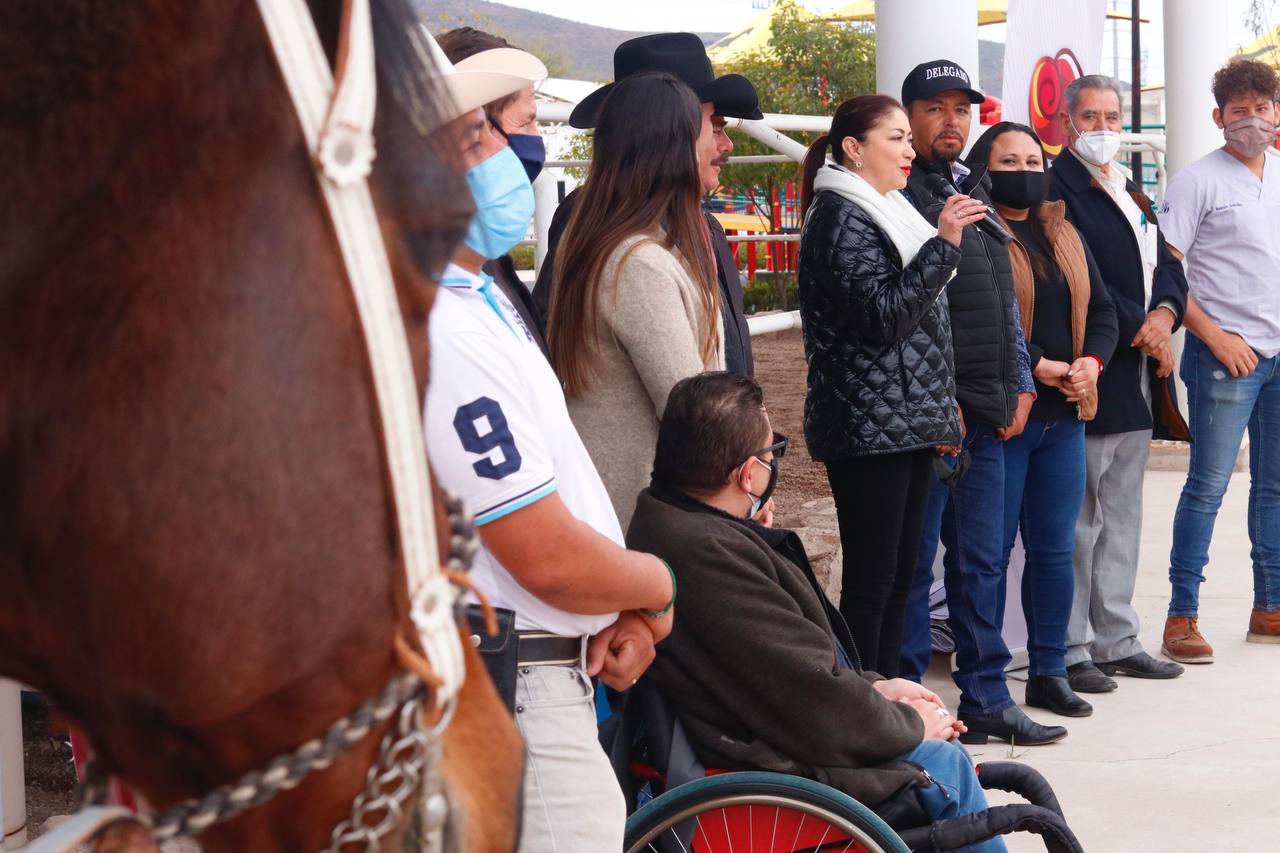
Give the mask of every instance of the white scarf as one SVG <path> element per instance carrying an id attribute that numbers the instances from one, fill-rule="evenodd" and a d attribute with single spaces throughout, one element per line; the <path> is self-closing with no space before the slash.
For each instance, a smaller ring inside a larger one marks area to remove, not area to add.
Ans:
<path id="1" fill-rule="evenodd" d="M 924 242 L 937 235 L 937 229 L 929 224 L 899 190 L 883 194 L 875 190 L 865 179 L 843 167 L 829 161 L 815 174 L 814 191 L 832 191 L 861 207 L 879 228 L 884 231 L 896 247 L 904 267 L 913 259 Z"/>

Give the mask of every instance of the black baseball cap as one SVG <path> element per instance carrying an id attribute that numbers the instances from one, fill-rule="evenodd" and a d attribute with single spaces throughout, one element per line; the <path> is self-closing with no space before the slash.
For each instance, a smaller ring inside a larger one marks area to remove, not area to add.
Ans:
<path id="1" fill-rule="evenodd" d="M 902 86 L 902 103 L 907 107 L 914 101 L 934 97 L 943 92 L 950 91 L 959 91 L 965 94 L 971 103 L 978 104 L 985 102 L 985 96 L 972 87 L 968 73 L 955 62 L 943 58 L 918 64 L 906 77 Z"/>
<path id="2" fill-rule="evenodd" d="M 745 77 L 733 73 L 716 78 L 701 38 L 691 33 L 657 33 L 631 39 L 618 46 L 614 54 L 614 82 L 645 71 L 666 71 L 691 87 L 701 102 L 714 104 L 716 114 L 727 117 L 758 120 L 763 118 L 755 89 Z M 580 129 L 593 128 L 600 109 L 615 83 L 609 83 L 588 95 L 572 111 L 569 122 L 572 127 Z"/>

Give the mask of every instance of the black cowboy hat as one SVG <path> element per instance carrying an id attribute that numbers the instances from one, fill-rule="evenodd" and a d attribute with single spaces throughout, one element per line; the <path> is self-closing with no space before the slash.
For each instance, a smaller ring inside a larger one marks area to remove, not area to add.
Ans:
<path id="1" fill-rule="evenodd" d="M 569 122 L 572 127 L 582 129 L 594 127 L 601 105 L 617 81 L 644 71 L 666 71 L 689 85 L 703 103 L 713 103 L 716 114 L 727 117 L 758 120 L 763 118 L 755 89 L 744 76 L 732 74 L 716 78 L 701 38 L 691 33 L 658 33 L 635 38 L 619 44 L 614 53 L 614 83 L 607 84 L 593 92 L 574 107 Z"/>

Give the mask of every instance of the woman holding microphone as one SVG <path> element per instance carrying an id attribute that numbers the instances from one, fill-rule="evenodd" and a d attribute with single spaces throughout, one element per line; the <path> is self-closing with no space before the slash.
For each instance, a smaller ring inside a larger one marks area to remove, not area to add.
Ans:
<path id="1" fill-rule="evenodd" d="M 901 194 L 914 154 L 908 117 L 898 101 L 882 94 L 849 99 L 837 108 L 830 132 L 813 143 L 803 166 L 802 207 L 805 217 L 800 244 L 798 277 L 808 373 L 804 432 L 812 458 L 826 465 L 843 543 L 843 589 L 839 608 L 852 632 L 863 666 L 891 678 L 897 674 L 906 600 L 915 567 L 932 464 L 939 454 L 957 454 L 963 433 L 955 399 L 950 322 L 944 290 L 958 263 L 961 230 L 986 215 L 982 202 L 960 195 L 948 199 L 935 230 Z"/>

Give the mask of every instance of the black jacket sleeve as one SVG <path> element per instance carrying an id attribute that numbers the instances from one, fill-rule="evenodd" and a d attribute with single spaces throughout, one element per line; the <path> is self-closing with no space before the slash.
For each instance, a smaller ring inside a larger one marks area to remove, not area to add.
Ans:
<path id="1" fill-rule="evenodd" d="M 549 307 L 552 285 L 554 262 L 559 242 L 567 225 L 576 201 L 576 189 L 565 197 L 556 209 L 549 227 L 547 241 L 547 250 L 537 276 L 533 292 L 533 301 L 541 335 L 546 336 Z"/>
<path id="2" fill-rule="evenodd" d="M 1104 366 L 1110 361 L 1118 343 L 1118 324 L 1116 307 L 1104 282 L 1088 244 L 1081 238 L 1089 273 L 1090 293 L 1083 350 L 1083 355 L 1095 355 L 1102 360 Z"/>
<path id="3" fill-rule="evenodd" d="M 1113 311 L 1118 329 L 1117 340 L 1128 344 L 1138 332 L 1146 318 L 1147 308 L 1112 287 L 1107 288 L 1113 307 Z M 1052 200 L 1063 199 L 1067 202 L 1066 219 L 1075 227 L 1076 221 L 1072 198 L 1061 193 L 1058 180 L 1051 180 L 1048 198 Z M 1096 273 L 1096 265 L 1090 252 L 1088 241 L 1080 234 L 1081 241 L 1085 246 L 1088 259 L 1091 266 L 1090 275 L 1092 281 Z"/>
<path id="4" fill-rule="evenodd" d="M 948 283 L 960 257 L 960 249 L 938 237 L 928 239 L 903 270 L 887 252 L 888 239 L 879 228 L 850 207 L 828 208 L 834 214 L 812 234 L 813 238 L 826 241 L 825 251 L 820 254 L 821 262 L 814 266 L 815 286 L 826 290 L 831 297 L 829 304 L 841 314 L 840 318 L 847 327 L 868 340 L 883 345 L 895 342 L 911 332 Z"/>
<path id="5" fill-rule="evenodd" d="M 1157 237 L 1158 255 L 1152 290 L 1152 300 L 1148 310 L 1153 310 L 1162 302 L 1173 302 L 1176 306 L 1173 330 L 1177 331 L 1185 318 L 1188 290 L 1188 285 L 1182 263 L 1169 249 L 1162 232 L 1157 223 Z"/>

